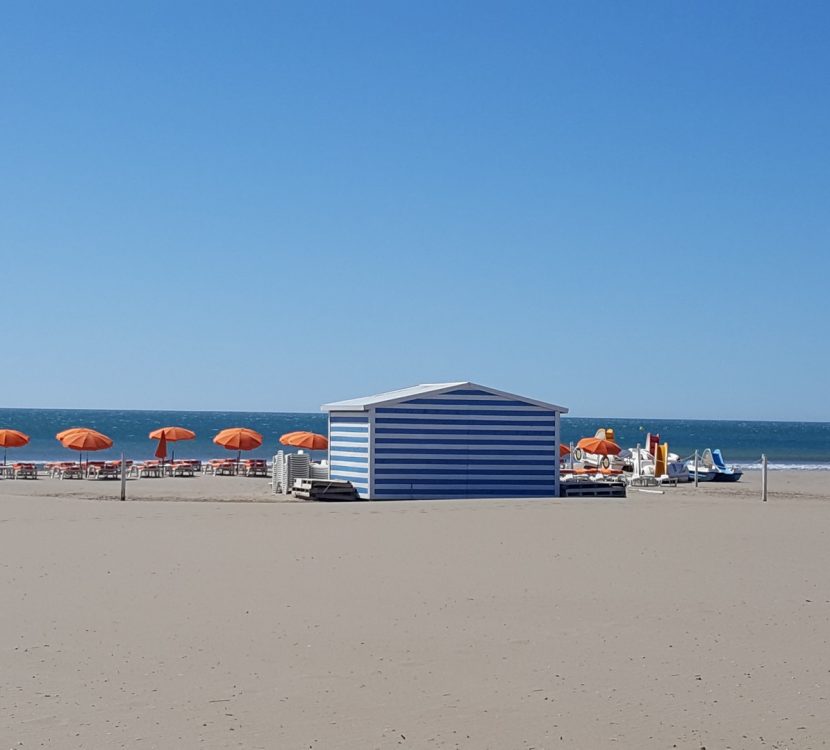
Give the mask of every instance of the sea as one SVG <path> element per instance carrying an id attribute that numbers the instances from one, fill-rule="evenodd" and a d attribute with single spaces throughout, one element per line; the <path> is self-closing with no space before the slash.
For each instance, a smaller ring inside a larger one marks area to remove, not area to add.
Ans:
<path id="1" fill-rule="evenodd" d="M 31 461 L 69 460 L 77 458 L 77 452 L 63 448 L 55 438 L 57 432 L 70 427 L 91 427 L 111 437 L 115 441 L 112 449 L 95 453 L 94 458 L 115 459 L 123 452 L 130 460 L 152 459 L 157 443 L 148 437 L 149 432 L 159 427 L 175 425 L 186 427 L 196 432 L 196 439 L 168 444 L 168 453 L 172 450 L 177 458 L 208 459 L 230 454 L 212 442 L 213 435 L 226 427 L 249 427 L 259 432 L 266 438 L 262 447 L 244 454 L 253 458 L 271 458 L 281 447 L 277 441 L 282 434 L 298 429 L 327 434 L 327 419 L 324 413 L 240 412 L 38 409 L 18 409 L 0 408 L 0 426 L 21 430 L 31 437 L 29 445 L 7 451 L 10 460 Z M 767 455 L 769 469 L 830 470 L 830 422 L 785 422 L 663 419 L 602 419 L 566 416 L 562 418 L 562 441 L 566 444 L 594 434 L 599 427 L 613 428 L 617 443 L 624 447 L 645 446 L 647 432 L 658 433 L 662 441 L 668 441 L 671 452 L 687 457 L 697 450 L 720 448 L 727 463 L 747 469 L 759 468 L 762 453 Z"/>

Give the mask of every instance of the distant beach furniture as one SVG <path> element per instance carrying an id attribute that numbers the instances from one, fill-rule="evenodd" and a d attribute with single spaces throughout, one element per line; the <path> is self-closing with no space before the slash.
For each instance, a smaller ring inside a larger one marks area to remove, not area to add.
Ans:
<path id="1" fill-rule="evenodd" d="M 193 440 L 196 436 L 195 432 L 186 428 L 175 426 L 164 427 L 159 428 L 149 433 L 149 438 L 159 441 L 154 455 L 164 463 L 167 455 L 167 443 L 183 440 Z M 175 452 L 171 449 L 171 461 L 175 461 Z"/>
<path id="2" fill-rule="evenodd" d="M 79 466 L 82 462 L 83 451 L 89 452 L 108 449 L 112 447 L 113 441 L 107 436 L 91 428 L 82 428 L 70 428 L 60 432 L 56 435 L 56 439 L 65 447 L 79 452 Z"/>
<path id="3" fill-rule="evenodd" d="M 559 495 L 560 463 L 560 418 L 567 408 L 466 381 L 445 383 L 425 384 L 365 397 L 329 403 L 321 408 L 329 415 L 329 458 L 331 479 L 351 481 L 362 499 L 398 499 L 515 497 L 555 497 Z"/>
<path id="4" fill-rule="evenodd" d="M 231 467 L 227 466 L 227 461 L 211 462 L 214 475 L 234 475 L 239 473 L 241 457 L 241 452 L 255 449 L 262 445 L 263 437 L 260 433 L 248 428 L 240 427 L 222 429 L 213 439 L 214 443 L 223 447 L 228 450 L 237 450 L 237 457 L 235 463 Z"/>

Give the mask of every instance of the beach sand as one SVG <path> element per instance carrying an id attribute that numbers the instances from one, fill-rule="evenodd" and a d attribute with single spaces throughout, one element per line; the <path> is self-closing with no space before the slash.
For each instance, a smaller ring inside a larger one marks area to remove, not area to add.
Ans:
<path id="1" fill-rule="evenodd" d="M 128 503 L 117 502 L 118 483 L 0 480 L 0 649 L 0 749 L 11 748 L 315 748 L 705 748 L 819 748 L 830 740 L 830 474 L 771 472 L 769 503 L 760 502 L 758 473 L 737 484 L 671 488 L 661 495 L 631 491 L 628 500 L 450 501 L 326 504 L 274 502 L 266 479 L 218 478 L 130 481 Z"/>

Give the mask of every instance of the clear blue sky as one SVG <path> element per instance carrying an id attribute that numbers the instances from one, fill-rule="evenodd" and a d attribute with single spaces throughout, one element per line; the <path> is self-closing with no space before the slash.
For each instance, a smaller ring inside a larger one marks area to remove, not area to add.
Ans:
<path id="1" fill-rule="evenodd" d="M 617 2 L 168 2 L 3 2 L 0 29 L 0 240 L 3 325 L 0 406 L 49 407 L 316 410 L 322 402 L 423 382 L 468 379 L 569 406 L 574 415 L 830 420 L 828 314 L 830 215 L 830 7 L 827 3 Z"/>

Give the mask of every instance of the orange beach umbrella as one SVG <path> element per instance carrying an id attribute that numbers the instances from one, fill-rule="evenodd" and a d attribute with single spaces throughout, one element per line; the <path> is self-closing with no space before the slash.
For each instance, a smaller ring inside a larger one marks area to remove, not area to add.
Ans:
<path id="1" fill-rule="evenodd" d="M 13 429 L 0 429 L 0 444 L 4 449 L 4 466 L 6 463 L 6 450 L 10 447 L 20 447 L 27 444 L 30 439 L 28 435 Z"/>
<path id="2" fill-rule="evenodd" d="M 162 436 L 158 443 L 157 447 L 154 453 L 155 457 L 162 459 L 162 463 L 167 455 L 167 438 L 164 436 Z"/>
<path id="3" fill-rule="evenodd" d="M 79 431 L 87 430 L 89 428 L 77 427 L 73 427 L 62 431 L 56 434 L 56 439 L 60 441 L 62 440 L 71 433 Z"/>
<path id="4" fill-rule="evenodd" d="M 235 428 L 228 428 L 221 431 L 213 438 L 213 442 L 229 450 L 252 450 L 262 445 L 263 437 L 260 433 L 250 429 L 237 427 Z"/>
<path id="5" fill-rule="evenodd" d="M 90 428 L 73 428 L 60 432 L 56 437 L 64 447 L 81 452 L 103 450 L 112 447 L 113 441 L 107 436 L 97 431 Z M 79 454 L 79 464 L 81 459 Z"/>
<path id="6" fill-rule="evenodd" d="M 614 442 L 607 439 L 592 437 L 590 438 L 583 438 L 578 442 L 574 452 L 574 457 L 578 460 L 583 460 L 582 452 L 597 455 L 605 456 L 599 464 L 607 468 L 610 467 L 610 462 L 607 456 L 619 454 L 622 450 L 620 446 Z"/>
<path id="7" fill-rule="evenodd" d="M 149 438 L 154 439 L 165 439 L 168 441 L 188 440 L 196 438 L 196 433 L 186 428 L 175 426 L 171 426 L 157 429 L 149 433 Z"/>
<path id="8" fill-rule="evenodd" d="M 238 428 L 228 428 L 221 431 L 213 438 L 213 442 L 229 450 L 235 450 L 238 452 L 237 459 L 238 464 L 242 450 L 252 450 L 262 445 L 263 437 L 260 433 L 250 429 L 237 427 Z"/>
<path id="9" fill-rule="evenodd" d="M 64 448 L 71 448 L 77 451 L 98 451 L 112 447 L 112 440 L 102 433 L 89 427 L 71 427 L 70 429 L 61 431 L 55 436 Z"/>
<path id="10" fill-rule="evenodd" d="M 617 455 L 622 451 L 621 447 L 612 441 L 600 438 L 583 438 L 577 443 L 577 447 L 588 453 L 605 456 L 612 455 Z"/>
<path id="11" fill-rule="evenodd" d="M 175 426 L 171 426 L 157 429 L 149 433 L 149 438 L 159 440 L 159 444 L 154 454 L 159 458 L 164 459 L 167 454 L 167 442 L 173 442 L 181 440 L 188 440 L 195 439 L 196 436 L 194 432 L 186 428 Z"/>
<path id="12" fill-rule="evenodd" d="M 297 431 L 282 435 L 279 440 L 281 444 L 311 450 L 326 450 L 328 447 L 328 439 L 322 435 L 305 431 Z"/>
<path id="13" fill-rule="evenodd" d="M 559 453 L 560 457 L 561 458 L 569 454 L 570 450 L 569 446 L 562 443 L 560 443 Z"/>

